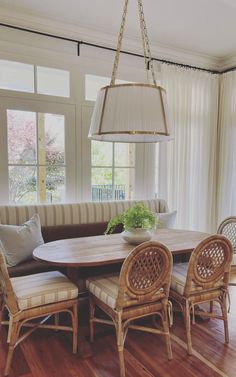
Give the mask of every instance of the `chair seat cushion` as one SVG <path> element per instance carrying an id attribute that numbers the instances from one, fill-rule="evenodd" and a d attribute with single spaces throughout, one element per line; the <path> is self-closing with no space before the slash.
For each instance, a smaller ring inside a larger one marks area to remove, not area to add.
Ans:
<path id="1" fill-rule="evenodd" d="M 95 296 L 110 307 L 114 309 L 116 306 L 116 302 L 118 295 L 119 274 L 114 274 L 110 275 L 100 276 L 90 278 L 86 280 L 86 288 Z"/>
<path id="2" fill-rule="evenodd" d="M 173 266 L 171 280 L 171 289 L 182 295 L 184 294 L 184 290 L 186 281 L 188 267 L 188 263 L 174 263 Z"/>
<path id="3" fill-rule="evenodd" d="M 72 299 L 77 298 L 78 294 L 78 290 L 77 286 L 73 283 L 64 275 L 58 271 L 52 271 L 48 272 L 45 272 L 32 275 L 10 278 L 13 288 L 18 304 L 20 310 L 30 309 L 31 308 L 49 304 Z"/>
<path id="4" fill-rule="evenodd" d="M 171 278 L 171 283 L 170 288 L 181 295 L 184 295 L 184 291 L 186 282 L 188 267 L 189 263 L 185 263 L 174 263 L 173 266 Z M 198 291 L 203 291 L 203 287 L 199 286 L 192 281 L 192 288 L 195 292 Z M 215 288 L 221 286 L 221 281 L 219 281 L 219 282 L 215 284 Z"/>

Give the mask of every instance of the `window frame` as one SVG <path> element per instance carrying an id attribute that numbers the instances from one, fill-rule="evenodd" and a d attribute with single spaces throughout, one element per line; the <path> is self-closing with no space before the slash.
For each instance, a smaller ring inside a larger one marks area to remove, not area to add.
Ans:
<path id="1" fill-rule="evenodd" d="M 112 199 L 113 201 L 117 200 L 115 198 L 115 173 L 116 169 L 133 169 L 134 175 L 135 178 L 136 166 L 136 153 L 134 150 L 134 165 L 116 165 L 115 157 L 116 149 L 116 144 L 120 144 L 115 142 L 110 142 L 112 145 L 112 155 L 111 164 L 109 165 L 93 165 L 91 161 L 91 201 L 92 199 L 92 169 L 104 169 L 102 168 L 107 169 L 105 168 L 111 169 L 112 175 L 112 179 L 111 183 L 112 189 Z M 131 200 L 134 198 L 127 198 L 123 200 Z M 92 141 L 91 143 L 91 157 L 92 155 Z M 133 196 L 134 194 L 134 186 L 133 188 Z M 135 187 L 135 183 L 134 181 L 134 185 Z"/>
<path id="2" fill-rule="evenodd" d="M 60 114 L 64 116 L 65 122 L 64 124 L 65 136 L 65 202 L 75 201 L 76 197 L 76 167 L 74 163 L 76 155 L 76 149 L 75 144 L 71 143 L 71 140 L 75 140 L 76 136 L 75 131 L 75 105 L 61 104 L 54 102 L 36 101 L 27 99 L 21 99 L 12 97 L 2 98 L 1 97 L 0 113 L 0 120 L 1 124 L 0 131 L 0 135 L 2 143 L 3 151 L 1 154 L 3 158 L 0 159 L 0 177 L 2 177 L 0 184 L 1 192 L 0 203 L 10 203 L 9 196 L 8 158 L 8 154 L 7 115 L 7 110 L 32 111 L 32 112 L 41 113 Z M 40 164 L 35 164 L 38 170 Z"/>

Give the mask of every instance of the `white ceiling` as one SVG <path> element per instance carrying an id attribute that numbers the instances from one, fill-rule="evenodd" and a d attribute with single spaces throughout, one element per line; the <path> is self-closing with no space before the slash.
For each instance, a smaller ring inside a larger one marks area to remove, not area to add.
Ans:
<path id="1" fill-rule="evenodd" d="M 236 55 L 236 43 L 235 39 L 236 33 L 236 0 L 143 0 L 145 14 L 149 35 L 151 45 L 160 45 L 164 47 L 177 49 L 192 53 L 205 54 L 215 58 L 221 58 Z M 24 20 L 31 17 L 37 17 L 42 20 L 42 29 L 45 19 L 63 23 L 63 33 L 65 34 L 65 24 L 71 29 L 74 28 L 76 34 L 77 27 L 89 29 L 95 32 L 102 32 L 114 36 L 118 33 L 124 0 L 10 0 L 0 0 L 0 5 L 1 9 L 8 12 L 10 22 L 14 13 L 14 24 L 24 16 Z M 137 19 L 137 13 L 136 0 L 130 0 L 129 11 L 125 33 L 127 38 L 136 40 L 139 36 L 139 31 Z M 6 21 L 2 19 L 0 11 L 0 22 Z M 74 35 L 75 39 L 79 35 Z"/>

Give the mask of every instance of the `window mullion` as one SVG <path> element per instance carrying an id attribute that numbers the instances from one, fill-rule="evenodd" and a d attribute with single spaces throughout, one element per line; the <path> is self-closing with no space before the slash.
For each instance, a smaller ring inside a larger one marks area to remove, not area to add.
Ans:
<path id="1" fill-rule="evenodd" d="M 115 200 L 115 144 L 113 141 L 112 146 L 112 199 Z"/>
<path id="2" fill-rule="evenodd" d="M 37 93 L 37 67 L 38 66 L 34 65 L 34 93 Z"/>
<path id="3" fill-rule="evenodd" d="M 39 148 L 39 136 L 38 125 L 39 121 L 38 112 L 36 112 L 36 156 L 37 178 L 36 184 L 37 196 L 37 202 L 41 201 L 40 200 L 39 195 L 39 152 L 38 154 Z"/>
<path id="4" fill-rule="evenodd" d="M 38 180 L 38 186 L 39 200 L 42 204 L 42 202 L 46 202 L 46 160 L 45 139 L 45 114 L 43 113 L 38 113 L 37 125 L 38 133 L 38 173 L 39 171 Z"/>

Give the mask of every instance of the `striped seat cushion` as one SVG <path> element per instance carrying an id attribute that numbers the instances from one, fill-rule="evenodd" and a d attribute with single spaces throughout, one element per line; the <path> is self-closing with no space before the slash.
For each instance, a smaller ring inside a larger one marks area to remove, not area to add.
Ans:
<path id="1" fill-rule="evenodd" d="M 51 272 L 38 273 L 38 274 L 16 277 L 10 279 L 12 284 L 13 288 L 18 304 L 20 310 L 30 309 L 31 308 L 49 304 L 72 299 L 77 298 L 78 294 L 78 289 L 76 285 L 69 280 L 66 276 L 61 273 L 57 271 L 49 271 Z"/>
<path id="2" fill-rule="evenodd" d="M 171 281 L 171 289 L 172 289 L 182 295 L 184 294 L 184 290 L 186 281 L 188 267 L 188 263 L 174 263 L 172 272 Z"/>
<path id="3" fill-rule="evenodd" d="M 110 307 L 114 309 L 116 306 L 116 302 L 118 295 L 119 274 L 114 274 L 112 275 L 108 275 L 97 277 L 93 277 L 86 280 L 86 286 L 89 291 L 99 299 L 109 306 Z"/>
<path id="4" fill-rule="evenodd" d="M 188 263 L 174 263 L 172 272 L 171 281 L 171 288 L 174 292 L 175 291 L 181 295 L 184 295 L 184 291 L 186 282 L 188 267 Z M 193 281 L 192 280 L 191 291 L 193 294 L 193 291 L 196 292 L 204 291 L 204 287 L 203 289 L 202 286 L 198 285 Z M 217 284 L 216 282 L 212 288 L 222 287 L 222 280 L 219 280 Z"/>

